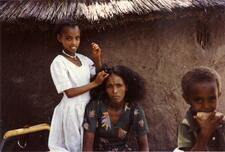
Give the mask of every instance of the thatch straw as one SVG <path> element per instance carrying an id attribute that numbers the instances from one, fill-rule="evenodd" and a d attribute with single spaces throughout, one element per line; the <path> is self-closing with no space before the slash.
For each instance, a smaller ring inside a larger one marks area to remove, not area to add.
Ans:
<path id="1" fill-rule="evenodd" d="M 87 23 L 91 23 L 113 21 L 113 19 L 127 15 L 135 15 L 139 16 L 146 15 L 151 15 L 152 18 L 155 18 L 153 14 L 157 12 L 162 13 L 172 13 L 176 10 L 201 9 L 217 8 L 219 7 L 225 9 L 225 0 L 0 0 L 0 22 L 13 22 L 17 21 L 21 19 L 34 19 L 37 21 L 47 22 L 53 24 L 62 19 L 68 18 L 75 19 L 83 21 Z"/>

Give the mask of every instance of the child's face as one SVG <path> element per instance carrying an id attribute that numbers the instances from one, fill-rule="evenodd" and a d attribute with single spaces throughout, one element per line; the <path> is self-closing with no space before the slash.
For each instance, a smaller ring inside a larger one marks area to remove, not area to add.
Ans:
<path id="1" fill-rule="evenodd" d="M 71 54 L 74 54 L 77 50 L 79 46 L 80 42 L 80 30 L 78 26 L 74 26 L 76 27 L 64 27 L 63 31 L 62 33 L 57 35 L 57 38 L 59 42 L 63 45 L 64 49 L 68 50 Z"/>
<path id="2" fill-rule="evenodd" d="M 213 82 L 203 82 L 195 83 L 191 89 L 190 90 L 190 97 L 189 97 L 185 99 L 189 101 L 187 101 L 196 112 L 212 112 L 216 110 L 219 95 L 218 92 L 219 92 L 217 86 L 216 82 L 212 81 Z"/>

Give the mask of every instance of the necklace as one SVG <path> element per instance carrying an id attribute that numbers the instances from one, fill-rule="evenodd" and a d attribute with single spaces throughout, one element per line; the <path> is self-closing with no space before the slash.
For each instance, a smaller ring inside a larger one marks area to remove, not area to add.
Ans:
<path id="1" fill-rule="evenodd" d="M 73 55 L 75 56 L 72 56 L 67 53 L 63 50 L 62 49 L 62 53 L 67 56 L 75 60 L 77 60 L 76 54 Z"/>

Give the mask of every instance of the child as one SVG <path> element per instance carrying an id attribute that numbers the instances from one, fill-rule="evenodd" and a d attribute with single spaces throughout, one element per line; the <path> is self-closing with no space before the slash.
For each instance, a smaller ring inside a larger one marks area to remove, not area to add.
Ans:
<path id="1" fill-rule="evenodd" d="M 99 73 L 94 81 L 90 82 L 91 76 L 95 75 L 95 68 L 92 61 L 87 57 L 83 55 L 76 53 L 80 43 L 80 29 L 77 23 L 67 20 L 66 20 L 58 24 L 57 33 L 57 40 L 63 45 L 62 54 L 56 56 L 51 65 L 50 69 L 52 78 L 58 93 L 63 93 L 63 97 L 60 103 L 55 108 L 51 124 L 51 128 L 49 138 L 49 149 L 52 151 L 68 151 L 72 152 L 77 151 L 82 151 L 83 132 L 82 125 L 84 114 L 86 104 L 88 103 L 90 98 L 89 91 L 90 90 L 100 85 L 103 81 L 108 75 L 103 71 Z M 92 52 L 97 68 L 101 68 L 101 50 L 97 44 L 92 43 Z"/>
<path id="2" fill-rule="evenodd" d="M 182 81 L 182 86 L 183 96 L 187 104 L 189 104 L 190 108 L 187 112 L 185 117 L 179 126 L 178 131 L 178 147 L 180 150 L 203 151 L 220 151 L 218 150 L 225 151 L 225 126 L 223 118 L 223 114 L 216 112 L 217 105 L 219 96 L 221 95 L 221 82 L 219 74 L 215 70 L 205 67 L 200 67 L 192 70 L 188 72 L 183 76 Z"/>

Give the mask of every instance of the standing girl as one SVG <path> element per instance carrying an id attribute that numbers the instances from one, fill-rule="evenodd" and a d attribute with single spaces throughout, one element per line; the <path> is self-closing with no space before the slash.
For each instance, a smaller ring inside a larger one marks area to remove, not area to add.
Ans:
<path id="1" fill-rule="evenodd" d="M 78 24 L 72 21 L 67 20 L 58 24 L 57 33 L 57 40 L 63 45 L 62 54 L 56 56 L 51 65 L 50 69 L 52 78 L 58 93 L 63 93 L 63 97 L 60 103 L 55 108 L 51 124 L 51 128 L 49 138 L 49 149 L 52 151 L 68 151 L 73 152 L 78 151 L 82 151 L 83 132 L 82 125 L 84 114 L 86 104 L 88 103 L 90 98 L 89 91 L 90 90 L 100 85 L 103 81 L 108 75 L 103 71 L 99 73 L 94 81 L 90 82 L 91 76 L 95 75 L 95 70 L 94 63 L 87 57 L 83 55 L 76 53 L 80 43 L 80 30 Z M 96 67 L 101 69 L 101 50 L 96 43 L 92 43 L 92 53 Z"/>

